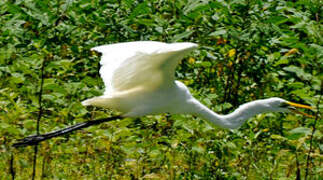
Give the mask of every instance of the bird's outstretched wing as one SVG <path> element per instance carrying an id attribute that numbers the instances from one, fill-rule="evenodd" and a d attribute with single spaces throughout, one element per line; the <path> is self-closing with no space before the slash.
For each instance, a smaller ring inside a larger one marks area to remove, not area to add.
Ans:
<path id="1" fill-rule="evenodd" d="M 193 43 L 174 43 L 170 44 L 152 41 L 140 41 L 136 42 L 130 42 L 107 45 L 99 46 L 91 49 L 102 53 L 100 64 L 101 64 L 100 74 L 104 82 L 106 88 L 104 94 L 118 93 L 131 90 L 135 88 L 143 88 L 147 90 L 152 90 L 173 84 L 174 76 L 176 66 L 184 56 L 197 47 L 197 45 Z"/>

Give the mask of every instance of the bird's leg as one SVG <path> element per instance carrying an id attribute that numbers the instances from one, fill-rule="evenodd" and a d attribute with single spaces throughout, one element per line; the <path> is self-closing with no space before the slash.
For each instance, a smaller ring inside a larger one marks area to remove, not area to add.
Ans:
<path id="1" fill-rule="evenodd" d="M 121 116 L 115 116 L 113 117 L 100 119 L 88 121 L 76 124 L 63 129 L 62 129 L 48 133 L 39 135 L 34 135 L 18 140 L 17 143 L 13 144 L 14 147 L 25 146 L 38 144 L 40 142 L 49 139 L 66 134 L 67 134 L 76 130 L 82 129 L 93 125 L 97 125 L 106 122 L 122 118 Z"/>

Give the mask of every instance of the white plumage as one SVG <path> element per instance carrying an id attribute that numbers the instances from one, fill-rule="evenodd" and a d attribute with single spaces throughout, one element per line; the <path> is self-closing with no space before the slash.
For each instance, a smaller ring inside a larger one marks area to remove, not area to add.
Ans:
<path id="1" fill-rule="evenodd" d="M 174 72 L 177 65 L 184 55 L 185 55 L 198 46 L 193 43 L 179 43 L 169 44 L 151 41 L 144 41 L 142 42 L 132 42 L 101 46 L 96 47 L 91 49 L 101 53 L 102 53 L 102 59 L 100 63 L 102 66 L 100 70 L 100 74 L 105 84 L 106 88 L 105 94 L 115 93 L 115 92 L 119 93 L 125 91 L 144 86 L 149 86 L 149 88 L 159 88 L 163 86 L 172 84 L 174 80 Z"/>
<path id="2" fill-rule="evenodd" d="M 195 99 L 190 93 L 187 87 L 179 81 L 175 81 L 175 68 L 183 57 L 198 47 L 195 43 L 175 43 L 169 44 L 160 42 L 148 41 L 139 41 L 137 42 L 130 42 L 99 46 L 92 49 L 102 54 L 100 74 L 105 84 L 105 90 L 104 95 L 83 101 L 82 104 L 86 106 L 90 105 L 114 109 L 122 112 L 124 117 L 136 117 L 150 114 L 169 113 L 175 114 L 180 113 L 185 113 L 194 114 L 203 118 L 216 125 L 226 128 L 236 128 L 241 126 L 245 120 L 257 114 L 265 112 L 288 111 L 294 104 L 280 98 L 272 98 L 250 102 L 241 106 L 231 114 L 225 115 L 218 115 Z M 300 105 L 304 108 L 308 108 L 308 106 Z"/>

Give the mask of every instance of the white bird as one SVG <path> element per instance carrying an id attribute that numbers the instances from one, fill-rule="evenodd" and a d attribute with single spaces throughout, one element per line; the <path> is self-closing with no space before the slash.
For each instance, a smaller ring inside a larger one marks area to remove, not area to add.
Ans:
<path id="1" fill-rule="evenodd" d="M 86 106 L 90 105 L 95 106 L 114 109 L 121 112 L 121 116 L 83 122 L 66 128 L 45 134 L 30 136 L 18 141 L 14 146 L 20 146 L 37 144 L 42 141 L 93 125 L 123 117 L 138 117 L 151 114 L 169 113 L 174 114 L 192 114 L 207 120 L 217 126 L 233 129 L 241 126 L 249 118 L 257 114 L 268 112 L 286 112 L 291 111 L 305 115 L 310 116 L 310 115 L 297 111 L 294 107 L 311 109 L 310 106 L 293 103 L 280 98 L 276 97 L 249 102 L 242 105 L 232 113 L 225 115 L 220 115 L 214 112 L 201 103 L 191 95 L 187 87 L 179 81 L 176 81 L 174 76 L 176 67 L 183 57 L 198 47 L 195 43 L 173 43 L 169 44 L 160 42 L 148 41 L 139 41 L 133 42 L 120 43 L 95 47 L 92 50 L 102 53 L 100 74 L 105 84 L 105 90 L 104 95 L 83 101 L 82 104 Z"/>
<path id="2" fill-rule="evenodd" d="M 105 84 L 105 90 L 104 95 L 83 101 L 82 104 L 86 106 L 90 105 L 95 106 L 114 109 L 123 113 L 122 116 L 127 117 L 138 117 L 151 114 L 169 113 L 174 114 L 192 114 L 200 117 L 218 126 L 231 129 L 239 127 L 249 118 L 257 114 L 268 112 L 286 112 L 294 109 L 291 107 L 298 107 L 310 109 L 311 107 L 290 102 L 276 97 L 253 101 L 242 105 L 233 112 L 227 115 L 220 115 L 214 112 L 201 103 L 191 95 L 187 87 L 179 81 L 175 81 L 175 69 L 183 57 L 199 46 L 197 44 L 185 42 L 183 43 L 173 43 L 169 44 L 160 42 L 150 41 L 132 42 L 120 43 L 95 47 L 92 50 L 102 53 L 100 74 Z"/>

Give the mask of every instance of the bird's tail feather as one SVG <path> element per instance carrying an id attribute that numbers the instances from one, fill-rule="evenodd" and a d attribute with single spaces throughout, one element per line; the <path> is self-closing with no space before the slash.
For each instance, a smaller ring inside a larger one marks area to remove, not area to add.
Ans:
<path id="1" fill-rule="evenodd" d="M 93 99 L 93 98 L 89 99 L 88 99 L 81 102 L 83 106 L 88 106 L 92 105 Z"/>
<path id="2" fill-rule="evenodd" d="M 100 97 L 95 97 L 85 100 L 81 102 L 83 104 L 81 105 L 88 106 L 94 106 L 106 108 L 111 108 L 112 104 L 111 98 L 102 96 L 98 96 Z"/>

